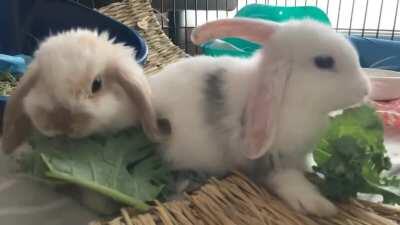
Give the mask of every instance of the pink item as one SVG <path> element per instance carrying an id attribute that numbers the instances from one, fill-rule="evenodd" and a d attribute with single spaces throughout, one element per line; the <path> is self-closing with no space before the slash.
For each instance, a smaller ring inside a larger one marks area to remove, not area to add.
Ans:
<path id="1" fill-rule="evenodd" d="M 374 104 L 378 113 L 381 117 L 385 126 L 394 128 L 399 129 L 400 129 L 400 99 L 395 99 L 397 100 L 387 101 L 375 101 Z"/>
<path id="2" fill-rule="evenodd" d="M 365 72 L 370 79 L 371 83 L 371 91 L 369 97 L 383 121 L 386 128 L 393 128 L 396 130 L 400 131 L 400 72 L 375 68 L 363 68 L 364 74 Z"/>

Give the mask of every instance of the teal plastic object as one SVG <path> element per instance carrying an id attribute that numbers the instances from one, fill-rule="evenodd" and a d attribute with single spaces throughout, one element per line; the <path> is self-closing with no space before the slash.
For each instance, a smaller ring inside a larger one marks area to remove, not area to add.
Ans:
<path id="1" fill-rule="evenodd" d="M 309 6 L 290 7 L 274 6 L 255 4 L 245 6 L 234 16 L 236 17 L 254 18 L 268 20 L 276 22 L 282 22 L 294 19 L 313 19 L 326 24 L 330 26 L 331 24 L 329 18 L 322 10 L 317 7 Z M 216 40 L 203 44 L 201 47 L 205 55 L 214 56 L 227 56 L 248 57 L 252 55 L 256 50 L 260 48 L 260 45 L 243 39 L 231 37 L 233 38 L 227 38 Z"/>

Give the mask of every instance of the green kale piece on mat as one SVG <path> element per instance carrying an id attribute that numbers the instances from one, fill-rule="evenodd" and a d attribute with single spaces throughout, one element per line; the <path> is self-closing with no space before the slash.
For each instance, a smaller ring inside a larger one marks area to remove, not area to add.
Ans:
<path id="1" fill-rule="evenodd" d="M 163 189 L 169 178 L 169 171 L 163 164 L 158 154 L 156 154 L 156 145 L 148 140 L 141 130 L 137 129 L 129 129 L 113 135 L 105 136 L 95 136 L 82 139 L 71 139 L 59 137 L 55 138 L 48 138 L 41 135 L 35 135 L 30 139 L 30 143 L 33 149 L 32 153 L 24 155 L 21 160 L 22 169 L 27 172 L 37 177 L 54 179 L 55 181 L 75 184 L 98 192 L 110 197 L 118 202 L 129 205 L 139 210 L 144 211 L 149 207 L 146 202 L 153 200 L 158 196 Z"/>
<path id="2" fill-rule="evenodd" d="M 383 142 L 383 126 L 375 110 L 366 105 L 359 107 L 345 110 L 342 114 L 333 118 L 327 133 L 314 152 L 314 159 L 317 165 L 313 169 L 324 176 L 324 182 L 318 182 L 323 193 L 327 196 L 334 199 L 346 199 L 350 197 L 356 197 L 357 193 L 376 194 L 383 195 L 385 203 L 400 203 L 400 179 L 396 177 L 386 175 L 391 166 L 390 160 L 386 154 L 386 149 Z"/>

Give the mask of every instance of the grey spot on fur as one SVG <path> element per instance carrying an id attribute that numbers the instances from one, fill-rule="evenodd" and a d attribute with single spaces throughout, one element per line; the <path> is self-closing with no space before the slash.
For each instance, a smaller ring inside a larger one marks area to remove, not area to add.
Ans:
<path id="1" fill-rule="evenodd" d="M 226 98 L 224 91 L 225 87 L 225 83 L 223 75 L 226 71 L 223 69 L 218 69 L 208 74 L 205 83 L 204 93 L 205 99 L 205 110 L 206 120 L 209 124 L 213 125 L 217 125 L 221 120 L 224 115 Z"/>
<path id="2" fill-rule="evenodd" d="M 245 134 L 245 129 L 244 129 L 246 122 L 246 113 L 245 109 L 244 109 L 240 117 L 240 127 L 241 125 L 240 136 L 242 138 L 244 138 Z"/>
<path id="3" fill-rule="evenodd" d="M 256 161 L 252 162 L 253 166 L 252 170 L 250 172 L 251 176 L 255 178 L 256 179 L 263 179 L 271 173 L 275 171 L 276 167 L 276 162 L 274 158 L 273 154 L 267 153 L 267 154 L 260 158 L 255 160 Z"/>
<path id="4" fill-rule="evenodd" d="M 268 154 L 269 165 L 271 170 L 274 170 L 275 168 L 275 164 L 274 159 L 272 154 Z"/>
<path id="5" fill-rule="evenodd" d="M 203 93 L 204 99 L 204 117 L 206 124 L 210 126 L 213 138 L 218 144 L 218 148 L 222 151 L 229 151 L 232 147 L 229 138 L 234 132 L 235 126 L 232 124 L 228 124 L 225 119 L 229 113 L 227 105 L 228 99 L 231 96 L 226 96 L 226 79 L 225 81 L 226 70 L 222 68 L 218 68 L 206 74 L 206 79 L 204 83 Z M 226 162 L 231 163 L 234 159 L 229 158 L 225 158 Z"/>
<path id="6" fill-rule="evenodd" d="M 196 190 L 201 186 L 206 183 L 211 176 L 215 177 L 215 174 L 210 174 L 203 172 L 191 170 L 180 170 L 176 171 L 172 171 L 171 175 L 171 179 L 170 179 L 166 186 L 166 191 L 170 193 L 166 200 L 173 200 L 177 198 L 180 199 L 183 195 L 184 192 L 189 193 Z M 217 176 L 217 178 L 223 178 L 218 176 Z"/>
<path id="7" fill-rule="evenodd" d="M 279 160 L 283 161 L 286 157 L 285 156 L 283 153 L 279 152 L 278 151 L 278 156 Z"/>
<path id="8" fill-rule="evenodd" d="M 171 135 L 172 131 L 172 128 L 169 120 L 164 118 L 161 118 L 157 120 L 157 123 L 159 128 L 163 135 Z"/>
<path id="9" fill-rule="evenodd" d="M 243 128 L 246 123 L 246 114 L 245 109 L 244 109 L 241 115 L 240 119 L 240 123 Z"/>

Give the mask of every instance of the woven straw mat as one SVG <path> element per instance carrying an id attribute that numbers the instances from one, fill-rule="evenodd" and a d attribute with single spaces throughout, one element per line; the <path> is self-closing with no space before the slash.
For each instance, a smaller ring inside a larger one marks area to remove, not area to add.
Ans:
<path id="1" fill-rule="evenodd" d="M 124 1 L 111 4 L 99 10 L 101 12 L 117 20 L 130 27 L 134 27 L 146 41 L 149 47 L 149 55 L 145 67 L 146 74 L 151 74 L 160 70 L 164 66 L 188 55 L 183 50 L 173 44 L 163 31 L 149 2 L 150 0 L 124 0 Z"/>
<path id="2" fill-rule="evenodd" d="M 393 225 L 400 224 L 400 209 L 391 206 L 387 206 L 361 201 L 353 200 L 347 203 L 336 203 L 340 211 L 337 216 L 325 219 L 307 216 L 296 213 L 279 200 L 264 189 L 258 187 L 241 174 L 236 173 L 222 180 L 212 179 L 196 192 L 186 195 L 185 200 L 163 203 L 155 202 L 154 206 L 148 213 L 139 215 L 129 208 L 121 209 L 121 215 L 110 221 L 98 222 L 92 222 L 97 225 L 175 225 L 179 224 L 186 225 L 204 225 L 211 224 L 232 225 L 236 224 L 241 225 L 346 225 Z M 124 0 L 124 1 L 111 4 L 98 10 L 130 27 L 134 27 L 146 40 L 149 46 L 149 54 L 148 61 L 145 66 L 145 73 L 150 74 L 156 72 L 166 65 L 187 56 L 183 50 L 173 44 L 164 33 L 148 0 Z"/>

